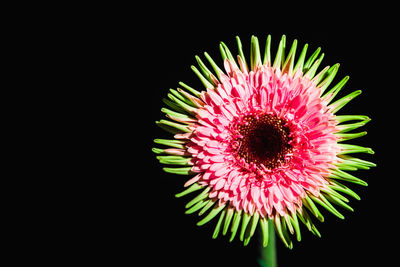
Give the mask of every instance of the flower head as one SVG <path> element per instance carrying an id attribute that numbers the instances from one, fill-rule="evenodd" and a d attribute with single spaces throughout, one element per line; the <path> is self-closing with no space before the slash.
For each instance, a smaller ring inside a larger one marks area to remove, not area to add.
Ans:
<path id="1" fill-rule="evenodd" d="M 295 58 L 297 40 L 293 42 L 289 53 L 285 56 L 286 39 L 283 35 L 273 62 L 270 51 L 271 37 L 267 38 L 264 56 L 262 61 L 258 38 L 253 36 L 251 40 L 250 67 L 245 60 L 240 39 L 237 37 L 239 52 L 236 60 L 223 42 L 220 46 L 225 71 L 221 70 L 209 55 L 205 55 L 214 73 L 196 56 L 199 68 L 191 67 L 204 85 L 206 90 L 200 92 L 183 83 L 179 83 L 184 89 L 171 90 L 164 102 L 169 107 L 161 109 L 170 120 L 161 120 L 156 124 L 175 135 L 173 140 L 156 139 L 155 143 L 169 147 L 153 149 L 160 163 L 183 166 L 163 168 L 170 173 L 190 175 L 184 186 L 189 188 L 176 196 L 180 197 L 200 189 L 199 194 L 186 205 L 187 213 L 208 213 L 197 225 L 202 225 L 219 215 L 213 236 L 215 238 L 221 231 L 224 236 L 230 228 L 231 241 L 239 231 L 240 239 L 247 245 L 259 224 L 264 235 L 264 247 L 268 240 L 268 223 L 274 224 L 276 232 L 287 247 L 292 248 L 292 243 L 289 233 L 296 235 L 297 241 L 301 239 L 299 220 L 315 235 L 320 235 L 311 218 L 310 213 L 321 221 L 325 220 L 316 203 L 340 218 L 345 218 L 332 204 L 352 211 L 344 194 L 359 199 L 358 195 L 337 180 L 366 185 L 364 181 L 346 172 L 373 167 L 373 163 L 350 156 L 351 153 L 373 153 L 372 149 L 341 142 L 365 135 L 367 132 L 347 133 L 366 124 L 371 119 L 361 115 L 335 115 L 341 108 L 362 91 L 355 91 L 333 102 L 331 101 L 347 82 L 348 76 L 332 87 L 328 89 L 338 70 L 339 64 L 325 68 L 316 74 L 324 54 L 318 49 L 306 60 L 307 44 L 303 48 L 296 62 Z"/>

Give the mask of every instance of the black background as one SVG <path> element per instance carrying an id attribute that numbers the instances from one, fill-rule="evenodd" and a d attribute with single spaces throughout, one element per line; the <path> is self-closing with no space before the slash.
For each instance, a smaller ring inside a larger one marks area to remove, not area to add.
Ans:
<path id="1" fill-rule="evenodd" d="M 374 262 L 379 266 L 386 266 L 397 245 L 395 235 L 398 223 L 395 192 L 398 176 L 395 172 L 396 149 L 398 145 L 397 130 L 393 122 L 397 122 L 398 106 L 395 102 L 399 89 L 397 79 L 396 47 L 394 19 L 389 12 L 390 8 L 371 9 L 368 14 L 361 10 L 348 11 L 346 6 L 337 6 L 337 12 L 325 13 L 327 7 L 310 11 L 288 6 L 253 5 L 250 9 L 242 9 L 239 4 L 232 9 L 220 8 L 210 5 L 199 10 L 195 4 L 185 10 L 168 6 L 169 10 L 154 14 L 146 13 L 144 18 L 135 20 L 132 35 L 138 48 L 134 51 L 132 65 L 139 67 L 133 74 L 133 89 L 145 94 L 145 107 L 141 106 L 136 96 L 133 100 L 136 114 L 142 114 L 140 144 L 134 136 L 134 150 L 139 146 L 141 150 L 139 165 L 135 162 L 133 179 L 141 181 L 131 189 L 135 197 L 131 214 L 140 226 L 130 230 L 129 241 L 135 258 L 142 254 L 145 266 L 258 266 L 256 260 L 259 255 L 259 241 L 255 236 L 246 248 L 236 237 L 232 243 L 228 242 L 229 237 L 220 235 L 216 240 L 211 238 L 216 221 L 212 221 L 201 227 L 195 226 L 199 218 L 196 214 L 185 215 L 185 205 L 195 194 L 178 199 L 173 196 L 182 190 L 187 177 L 164 173 L 151 150 L 154 138 L 167 138 L 171 136 L 157 127 L 154 122 L 165 117 L 160 110 L 164 105 L 161 100 L 167 93 L 169 88 L 178 88 L 178 82 L 182 81 L 201 91 L 202 85 L 190 69 L 190 65 L 196 65 L 195 54 L 204 59 L 203 54 L 206 50 L 218 64 L 222 66 L 218 45 L 222 40 L 234 54 L 237 50 L 235 36 L 240 36 L 247 58 L 249 54 L 250 36 L 257 35 L 263 51 L 267 35 L 272 34 L 272 53 L 275 53 L 282 34 L 287 36 L 287 53 L 293 40 L 298 39 L 297 57 L 304 44 L 309 43 L 308 56 L 320 46 L 325 55 L 319 70 L 328 65 L 341 64 L 333 84 L 349 74 L 350 79 L 337 98 L 360 88 L 364 92 L 341 110 L 338 114 L 361 114 L 369 116 L 373 120 L 361 129 L 368 131 L 368 135 L 350 142 L 373 148 L 376 155 L 359 155 L 364 159 L 377 163 L 377 167 L 367 171 L 358 171 L 355 175 L 368 182 L 368 187 L 349 184 L 351 188 L 360 195 L 361 201 L 351 199 L 350 204 L 354 209 L 352 213 L 339 208 L 346 220 L 341 220 L 324 211 L 325 223 L 314 220 L 323 238 L 317 238 L 301 225 L 302 242 L 294 241 L 293 251 L 287 248 L 277 239 L 278 266 L 290 266 L 295 263 L 301 266 L 368 266 Z M 121 254 L 129 258 L 132 252 L 127 249 Z M 139 175 L 136 170 L 144 170 Z M 133 157 L 139 153 L 133 151 Z M 135 117 L 134 126 L 138 123 Z"/>

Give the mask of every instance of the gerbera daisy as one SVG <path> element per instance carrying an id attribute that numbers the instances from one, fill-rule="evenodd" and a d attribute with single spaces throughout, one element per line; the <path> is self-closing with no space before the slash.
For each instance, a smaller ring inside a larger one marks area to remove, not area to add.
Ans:
<path id="1" fill-rule="evenodd" d="M 340 218 L 344 218 L 334 205 L 352 211 L 347 196 L 359 199 L 357 194 L 342 183 L 342 181 L 363 185 L 367 183 L 349 173 L 358 169 L 368 169 L 375 164 L 349 155 L 356 153 L 373 153 L 373 149 L 343 142 L 366 134 L 366 132 L 350 132 L 366 124 L 371 119 L 362 115 L 336 115 L 338 111 L 362 91 L 355 91 L 337 100 L 332 101 L 350 77 L 345 77 L 333 87 L 329 87 L 339 69 L 339 63 L 317 72 L 324 55 L 319 48 L 307 58 L 307 43 L 302 49 L 296 61 L 297 40 L 294 40 L 286 56 L 286 37 L 282 36 L 275 58 L 271 57 L 271 35 L 266 40 L 265 53 L 261 54 L 258 38 L 253 36 L 251 40 L 250 60 L 246 61 L 240 40 L 237 36 L 238 56 L 234 56 L 223 42 L 219 47 L 224 62 L 222 70 L 208 54 L 204 53 L 208 66 L 196 55 L 198 67 L 191 67 L 206 89 L 199 91 L 181 82 L 177 90 L 172 89 L 163 101 L 167 107 L 161 109 L 168 119 L 157 121 L 157 125 L 174 135 L 174 139 L 154 139 L 155 143 L 167 147 L 153 149 L 160 163 L 176 166 L 164 167 L 165 172 L 190 176 L 184 185 L 187 189 L 175 196 L 180 197 L 196 191 L 200 191 L 186 206 L 188 215 L 196 212 L 206 216 L 197 223 L 201 226 L 217 216 L 213 239 L 221 232 L 224 236 L 230 231 L 230 242 L 237 235 L 247 245 L 259 224 L 263 237 L 263 245 L 267 246 L 269 228 L 274 227 L 277 234 L 287 247 L 292 248 L 291 234 L 301 241 L 300 220 L 314 235 L 321 236 L 311 219 L 310 213 L 322 222 L 324 218 L 320 210 L 320 206 Z"/>

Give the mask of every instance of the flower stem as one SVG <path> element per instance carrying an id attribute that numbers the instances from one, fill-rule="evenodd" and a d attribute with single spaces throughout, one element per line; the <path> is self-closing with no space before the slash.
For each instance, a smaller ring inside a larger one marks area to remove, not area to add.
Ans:
<path id="1" fill-rule="evenodd" d="M 277 261 L 275 237 L 275 231 L 273 223 L 270 222 L 268 225 L 268 244 L 265 248 L 261 245 L 261 257 L 258 262 L 259 262 L 260 266 L 265 267 L 277 267 Z"/>

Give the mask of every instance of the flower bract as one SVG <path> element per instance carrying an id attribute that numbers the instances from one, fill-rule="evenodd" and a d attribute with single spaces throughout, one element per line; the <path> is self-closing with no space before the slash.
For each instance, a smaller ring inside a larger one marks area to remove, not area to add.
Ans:
<path id="1" fill-rule="evenodd" d="M 331 84 L 339 68 L 338 64 L 318 70 L 324 55 L 319 48 L 307 57 L 308 44 L 304 45 L 296 60 L 297 40 L 293 41 L 290 50 L 286 51 L 286 37 L 282 36 L 275 57 L 271 56 L 271 35 L 267 38 L 263 55 L 257 37 L 253 36 L 251 40 L 250 59 L 246 60 L 239 37 L 237 36 L 238 54 L 235 58 L 224 42 L 219 45 L 224 67 L 220 67 L 206 52 L 204 61 L 196 56 L 198 67 L 191 67 L 206 89 L 201 91 L 181 82 L 177 90 L 171 89 L 167 98 L 163 99 L 166 107 L 161 109 L 167 118 L 156 122 L 160 127 L 173 134 L 173 139 L 157 139 L 153 140 L 161 146 L 153 149 L 160 163 L 168 165 L 164 170 L 169 173 L 189 176 L 184 185 L 186 189 L 175 196 L 180 197 L 197 191 L 196 196 L 186 204 L 187 214 L 196 213 L 204 216 L 197 224 L 202 225 L 216 217 L 216 223 L 213 237 L 229 233 L 231 242 L 236 235 L 246 246 L 259 226 L 263 235 L 263 246 L 268 244 L 268 224 L 273 224 L 277 234 L 287 247 L 292 248 L 291 234 L 301 241 L 300 222 L 315 235 L 321 236 L 311 217 L 324 221 L 321 208 L 343 219 L 338 207 L 352 211 L 348 197 L 359 199 L 358 195 L 344 184 L 348 182 L 366 186 L 366 182 L 348 172 L 360 169 L 368 169 L 376 164 L 355 157 L 354 153 L 374 153 L 371 148 L 350 144 L 345 141 L 363 136 L 366 132 L 353 132 L 371 120 L 365 115 L 337 115 L 338 111 L 362 91 L 356 90 L 336 100 L 336 96 L 346 83 L 349 77 L 345 77 L 333 86 Z"/>

